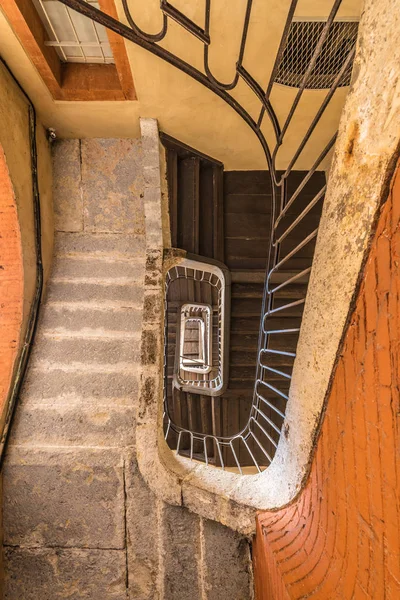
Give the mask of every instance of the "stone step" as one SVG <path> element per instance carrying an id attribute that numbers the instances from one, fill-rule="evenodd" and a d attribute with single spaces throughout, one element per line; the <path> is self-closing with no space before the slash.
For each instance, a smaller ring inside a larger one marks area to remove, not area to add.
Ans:
<path id="1" fill-rule="evenodd" d="M 65 301 L 70 302 L 108 301 L 119 302 L 126 301 L 141 306 L 143 301 L 143 286 L 140 282 L 122 283 L 117 283 L 107 280 L 102 281 L 98 280 L 94 284 L 87 281 L 66 280 L 60 279 L 56 281 L 52 280 L 48 288 L 47 297 L 47 302 L 56 302 Z"/>
<path id="2" fill-rule="evenodd" d="M 104 398 L 99 401 L 59 403 L 48 403 L 21 405 L 15 415 L 10 437 L 9 445 L 28 446 L 74 446 L 127 448 L 134 446 L 135 421 L 135 411 L 133 406 L 114 406 L 111 399 L 106 405 Z"/>
<path id="3" fill-rule="evenodd" d="M 78 363 L 90 360 L 90 363 L 100 363 L 112 365 L 125 362 L 129 362 L 133 363 L 138 361 L 140 350 L 136 340 L 115 339 L 99 338 L 94 340 L 84 338 L 80 340 L 66 338 L 54 336 L 48 336 L 39 334 L 36 338 L 36 342 L 34 346 L 30 360 L 32 365 L 36 365 L 36 361 L 50 361 L 54 363 L 66 364 L 76 362 Z"/>
<path id="4" fill-rule="evenodd" d="M 137 235 L 105 233 L 66 233 L 58 232 L 55 237 L 54 255 L 60 257 L 60 256 L 85 255 L 105 256 L 138 258 L 140 256 L 144 256 L 145 248 L 145 240 L 144 236 Z"/>
<path id="5" fill-rule="evenodd" d="M 82 368 L 73 372 L 55 368 L 50 370 L 44 366 L 43 370 L 33 367 L 29 368 L 22 390 L 21 399 L 23 403 L 38 402 L 48 399 L 67 397 L 73 397 L 77 400 L 83 400 L 87 398 L 136 398 L 138 391 L 138 378 L 135 372 L 127 372 L 126 368 L 105 373 L 98 369 L 90 371 L 90 365 L 82 364 Z"/>
<path id="6" fill-rule="evenodd" d="M 68 256 L 66 257 L 57 257 L 54 261 L 52 271 L 52 279 L 57 281 L 58 279 L 81 280 L 85 280 L 89 279 L 94 281 L 98 278 L 105 280 L 109 279 L 111 284 L 114 279 L 126 279 L 128 283 L 143 279 L 144 273 L 143 257 L 139 256 L 140 262 L 130 259 L 125 259 L 110 257 L 105 258 L 91 257 L 83 255 L 75 257 Z"/>
<path id="7" fill-rule="evenodd" d="M 64 303 L 59 305 L 55 304 L 50 304 L 45 306 L 40 323 L 41 329 L 56 332 L 64 332 L 68 331 L 77 332 L 81 330 L 94 329 L 101 331 L 106 335 L 108 330 L 121 332 L 122 337 L 124 332 L 135 332 L 140 330 L 142 317 L 140 308 L 129 308 L 129 307 L 117 309 L 106 306 L 100 308 L 96 305 L 90 309 L 88 304 L 81 307 L 78 305 Z"/>
<path id="8" fill-rule="evenodd" d="M 124 500 L 124 461 L 119 451 L 111 449 L 49 448 L 38 448 L 11 446 L 4 465 L 3 474 L 7 484 L 4 490 L 3 528 L 5 545 L 37 547 L 41 546 L 110 549 L 123 549 L 125 545 Z"/>

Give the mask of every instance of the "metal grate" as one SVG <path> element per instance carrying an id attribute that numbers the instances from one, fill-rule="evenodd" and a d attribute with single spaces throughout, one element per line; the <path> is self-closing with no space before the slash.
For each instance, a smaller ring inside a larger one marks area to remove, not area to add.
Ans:
<path id="1" fill-rule="evenodd" d="M 278 68 L 275 82 L 284 85 L 297 88 L 301 85 L 322 34 L 325 25 L 325 21 L 294 21 L 291 25 L 288 38 L 282 58 Z M 337 21 L 332 23 L 327 36 L 318 55 L 314 66 L 307 80 L 306 89 L 321 89 L 330 88 L 339 74 L 356 42 L 358 30 L 358 21 Z M 350 83 L 353 61 L 351 61 L 340 78 L 339 87 L 348 86 Z"/>
<path id="2" fill-rule="evenodd" d="M 112 51 L 108 41 L 106 30 L 103 26 L 80 14 L 55 0 L 32 0 L 47 32 L 49 39 L 45 41 L 45 45 L 54 47 L 62 62 L 91 63 L 114 63 Z M 90 5 L 99 9 L 98 0 L 85 0 Z"/>

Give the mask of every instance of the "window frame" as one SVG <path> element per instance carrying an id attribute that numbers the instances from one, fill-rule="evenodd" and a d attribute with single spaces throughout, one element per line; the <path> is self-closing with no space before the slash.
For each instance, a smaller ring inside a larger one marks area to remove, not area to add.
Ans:
<path id="1" fill-rule="evenodd" d="M 54 100 L 63 101 L 130 101 L 137 100 L 132 74 L 123 38 L 108 29 L 107 33 L 115 64 L 64 63 L 60 59 L 54 47 L 46 46 L 47 33 L 38 13 L 31 0 L 0 0 L 0 6 L 26 52 L 33 63 L 50 92 Z M 101 10 L 117 19 L 117 13 L 114 0 L 99 0 Z"/>

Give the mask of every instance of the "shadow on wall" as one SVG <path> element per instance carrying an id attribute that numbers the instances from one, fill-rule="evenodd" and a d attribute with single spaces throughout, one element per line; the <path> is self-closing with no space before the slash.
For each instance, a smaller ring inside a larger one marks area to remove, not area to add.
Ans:
<path id="1" fill-rule="evenodd" d="M 397 474 L 400 466 L 398 416 L 400 410 L 399 383 L 400 347 L 400 165 L 399 161 L 389 197 L 383 206 L 364 272 L 364 276 L 336 370 L 308 483 L 296 501 L 283 510 L 259 514 L 254 548 L 254 572 L 258 600 L 274 600 L 312 598 L 323 600 L 337 598 L 344 600 L 352 598 L 400 598 L 400 516 Z"/>

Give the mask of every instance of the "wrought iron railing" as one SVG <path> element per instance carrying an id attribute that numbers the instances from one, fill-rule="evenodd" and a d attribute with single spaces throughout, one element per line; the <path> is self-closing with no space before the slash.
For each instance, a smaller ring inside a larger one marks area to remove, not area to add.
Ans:
<path id="1" fill-rule="evenodd" d="M 227 386 L 229 343 L 229 306 L 230 302 L 229 274 L 228 270 L 219 268 L 216 264 L 185 258 L 167 272 L 165 284 L 165 335 L 166 355 L 168 346 L 168 326 L 174 295 L 179 298 L 174 311 L 175 354 L 171 358 L 173 371 L 172 386 L 176 389 L 212 396 L 222 394 Z M 185 323 L 195 320 L 203 326 L 196 335 L 196 329 L 189 330 L 188 347 L 185 351 Z M 197 288 L 198 297 L 194 300 L 188 298 L 190 287 Z M 176 426 L 170 416 L 167 402 L 165 410 L 169 425 Z M 182 287 L 186 287 L 186 298 Z M 207 344 L 210 348 L 206 351 Z M 202 347 L 205 351 L 201 352 Z"/>
<path id="2" fill-rule="evenodd" d="M 161 0 L 160 5 L 163 21 L 160 31 L 156 34 L 148 34 L 139 28 L 132 17 L 129 0 L 121 0 L 127 24 L 122 23 L 82 0 L 58 0 L 64 4 L 137 44 L 189 75 L 221 98 L 238 113 L 256 135 L 263 149 L 272 185 L 272 232 L 267 264 L 258 346 L 257 367 L 252 406 L 246 426 L 231 437 L 212 436 L 220 457 L 220 466 L 225 467 L 220 446 L 230 449 L 238 469 L 243 472 L 234 445 L 237 439 L 246 446 L 255 468 L 259 471 L 272 461 L 282 431 L 298 337 L 311 267 L 321 208 L 326 188 L 325 180 L 311 200 L 304 201 L 303 191 L 334 146 L 336 135 L 322 148 L 314 148 L 316 157 L 313 165 L 293 191 L 288 193 L 289 177 L 331 102 L 338 88 L 349 84 L 356 43 L 357 24 L 340 26 L 337 16 L 343 0 L 333 0 L 330 15 L 316 26 L 308 27 L 310 34 L 306 41 L 306 47 L 296 43 L 300 26 L 295 18 L 297 0 L 292 0 L 288 7 L 286 23 L 266 90 L 261 86 L 244 65 L 253 0 L 247 1 L 235 74 L 229 83 L 220 82 L 212 72 L 208 56 L 214 40 L 210 33 L 211 0 L 204 0 L 204 26 L 200 27 L 166 0 Z M 295 116 L 306 89 L 326 89 L 326 94 L 300 143 L 295 147 L 284 173 L 278 171 L 277 156 Z M 203 71 L 198 69 L 159 45 L 167 35 L 170 20 L 175 21 L 203 45 L 204 53 Z M 288 85 L 297 89 L 286 118 L 280 122 L 270 97 L 275 83 Z M 259 101 L 259 114 L 256 120 L 231 93 L 240 80 L 244 81 Z M 207 462 L 207 434 L 195 433 L 197 442 L 201 442 L 204 448 L 199 457 Z M 263 132 L 263 122 L 266 116 L 272 126 L 273 141 L 267 139 Z M 261 462 L 249 448 L 250 439 L 259 447 L 264 458 Z M 284 327 L 276 327 L 276 318 L 286 314 L 288 324 Z M 282 339 L 290 339 L 291 349 L 282 350 Z M 191 435 L 190 455 L 193 455 L 194 435 Z M 316 225 L 307 230 L 310 222 Z M 292 236 L 301 230 L 303 234 Z"/>

